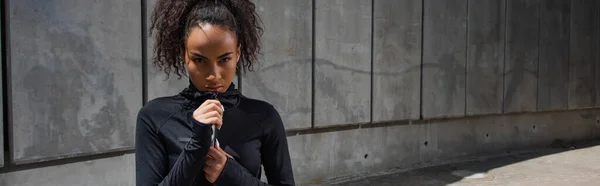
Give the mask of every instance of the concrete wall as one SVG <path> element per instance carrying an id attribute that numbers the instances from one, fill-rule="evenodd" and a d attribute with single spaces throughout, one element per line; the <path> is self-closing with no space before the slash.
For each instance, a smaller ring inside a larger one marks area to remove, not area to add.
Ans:
<path id="1" fill-rule="evenodd" d="M 398 168 L 411 168 L 476 156 L 546 146 L 556 139 L 571 141 L 598 139 L 600 135 L 600 3 L 592 0 L 489 0 L 485 1 L 379 0 L 366 1 L 328 0 L 301 1 L 287 0 L 254 0 L 264 24 L 263 53 L 259 66 L 235 80 L 244 95 L 270 102 L 279 110 L 286 126 L 297 183 L 319 183 L 369 172 Z M 166 78 L 151 63 L 152 39 L 146 37 L 149 16 L 156 0 L 110 0 L 94 2 L 70 0 L 37 1 L 31 0 L 6 0 L 2 22 L 6 26 L 2 64 L 3 96 L 0 140 L 8 140 L 1 153 L 0 185 L 134 185 L 133 128 L 136 111 L 148 100 L 177 93 L 187 85 L 187 79 Z"/>

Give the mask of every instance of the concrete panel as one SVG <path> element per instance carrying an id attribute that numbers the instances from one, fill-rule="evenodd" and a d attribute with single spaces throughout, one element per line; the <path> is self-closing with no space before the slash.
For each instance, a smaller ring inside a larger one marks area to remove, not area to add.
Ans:
<path id="1" fill-rule="evenodd" d="M 435 1 L 427 0 L 424 2 L 423 45 L 423 70 L 422 115 L 426 118 L 456 116 L 463 116 L 465 113 L 465 76 L 467 28 L 467 0 L 445 1 Z"/>
<path id="2" fill-rule="evenodd" d="M 467 67 L 466 78 L 466 114 L 470 115 L 502 113 L 503 71 L 504 64 L 505 34 L 505 0 L 491 1 L 476 1 L 468 1 L 469 5 L 468 9 Z"/>
<path id="3" fill-rule="evenodd" d="M 135 186 L 135 154 L 128 154 L 121 156 L 67 164 L 54 166 L 31 169 L 0 174 L 0 185 L 5 186 L 39 185 L 50 186 L 65 186 L 69 185 L 88 186 L 104 185 Z"/>
<path id="4" fill-rule="evenodd" d="M 420 113 L 421 41 L 422 1 L 418 0 L 405 0 L 399 1 L 379 0 L 375 0 L 374 5 L 374 15 L 373 66 L 373 110 L 372 116 L 374 122 L 410 119 L 419 119 Z M 402 9 L 400 12 L 398 8 Z"/>
<path id="5" fill-rule="evenodd" d="M 17 164 L 106 152 L 133 148 L 135 116 L 142 104 L 141 53 L 141 14 L 139 1 L 129 0 L 111 0 L 100 3 L 72 0 L 41 1 L 31 0 L 10 1 L 10 24 L 8 32 L 11 37 L 10 45 L 11 49 L 10 70 L 12 75 L 10 80 L 12 113 L 12 160 Z"/>
<path id="6" fill-rule="evenodd" d="M 596 53 L 598 53 L 597 44 L 598 31 L 595 25 L 600 21 L 596 16 L 597 6 L 597 0 L 573 0 L 571 2 L 572 8 L 570 40 L 570 61 L 569 66 L 570 68 L 569 90 L 569 99 L 568 104 L 569 109 L 593 107 L 595 104 L 595 69 Z"/>
<path id="7" fill-rule="evenodd" d="M 539 21 L 541 0 L 507 0 L 507 38 L 505 56 L 504 87 L 504 103 L 503 112 L 518 112 L 535 111 L 537 108 L 537 87 L 538 55 L 539 33 Z"/>
<path id="8" fill-rule="evenodd" d="M 332 125 L 352 123 L 362 123 L 370 121 L 371 59 L 371 35 L 372 5 L 371 1 L 357 0 L 317 0 L 315 14 L 315 68 L 314 73 L 315 77 L 314 118 L 315 126 Z"/>
<path id="9" fill-rule="evenodd" d="M 445 120 L 435 120 L 425 124 L 393 126 L 378 128 L 365 128 L 354 130 L 295 136 L 289 136 L 289 142 L 295 175 L 299 184 L 336 182 L 356 178 L 362 175 L 392 169 L 399 169 L 412 168 L 490 155 L 494 155 L 540 147 L 548 147 L 554 140 L 559 139 L 568 142 L 572 140 L 590 140 L 600 137 L 600 125 L 596 125 L 596 117 L 600 117 L 600 109 L 585 110 L 507 115 L 483 116 Z"/>
<path id="10" fill-rule="evenodd" d="M 255 66 L 254 71 L 245 73 L 242 78 L 243 90 L 246 96 L 266 101 L 274 105 L 279 112 L 287 129 L 306 128 L 311 128 L 312 84 L 312 39 L 312 1 L 284 0 L 256 0 L 256 8 L 264 26 L 261 49 L 263 54 L 260 58 L 257 66 Z"/>
<path id="11" fill-rule="evenodd" d="M 567 109 L 568 101 L 569 64 L 569 38 L 571 6 L 571 1 L 557 0 L 544 0 L 542 3 L 540 24 L 539 65 L 539 75 L 538 79 L 539 83 L 538 96 L 538 110 L 560 110 Z"/>

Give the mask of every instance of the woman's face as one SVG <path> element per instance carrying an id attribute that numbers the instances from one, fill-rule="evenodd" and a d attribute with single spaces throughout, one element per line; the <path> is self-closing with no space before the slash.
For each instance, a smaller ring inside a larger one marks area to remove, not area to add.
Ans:
<path id="1" fill-rule="evenodd" d="M 188 35 L 184 52 L 184 61 L 189 75 L 192 82 L 197 89 L 202 91 L 225 92 L 235 76 L 236 68 L 240 55 L 239 47 L 237 45 L 237 39 L 231 31 L 222 27 L 209 24 L 203 24 L 198 27 L 193 28 Z"/>

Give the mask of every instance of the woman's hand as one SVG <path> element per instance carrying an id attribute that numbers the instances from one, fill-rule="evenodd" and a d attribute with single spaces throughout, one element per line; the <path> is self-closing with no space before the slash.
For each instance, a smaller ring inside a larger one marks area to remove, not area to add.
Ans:
<path id="1" fill-rule="evenodd" d="M 209 100 L 211 99 L 207 100 L 201 105 L 193 112 L 193 118 L 197 120 L 199 122 L 206 124 L 215 125 L 216 129 L 220 129 L 222 125 L 222 122 L 223 108 L 221 104 L 218 100 Z"/>
<path id="2" fill-rule="evenodd" d="M 227 157 L 232 158 L 231 155 L 230 155 L 225 152 L 218 146 L 214 147 L 210 147 L 209 152 L 208 152 L 205 165 L 203 169 L 205 173 L 205 177 L 210 183 L 214 183 L 220 175 L 227 161 Z"/>

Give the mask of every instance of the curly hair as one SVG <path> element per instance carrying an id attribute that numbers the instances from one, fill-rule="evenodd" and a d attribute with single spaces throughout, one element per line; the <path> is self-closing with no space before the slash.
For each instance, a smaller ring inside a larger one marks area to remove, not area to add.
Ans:
<path id="1" fill-rule="evenodd" d="M 180 51 L 185 49 L 185 42 L 189 33 L 192 28 L 198 27 L 202 24 L 208 24 L 220 26 L 228 29 L 234 33 L 237 38 L 240 49 L 240 60 L 238 64 L 238 69 L 242 64 L 242 70 L 248 70 L 252 71 L 253 64 L 256 63 L 260 50 L 259 42 L 263 31 L 259 24 L 259 17 L 255 10 L 255 5 L 249 0 L 158 0 L 151 16 L 150 35 L 156 32 L 153 54 L 153 64 L 166 73 L 168 78 L 172 71 L 181 78 L 182 74 L 186 74 L 184 63 Z M 236 73 L 239 75 L 239 69 Z"/>

